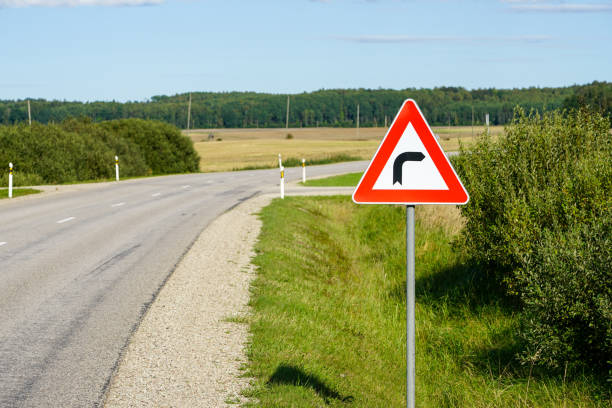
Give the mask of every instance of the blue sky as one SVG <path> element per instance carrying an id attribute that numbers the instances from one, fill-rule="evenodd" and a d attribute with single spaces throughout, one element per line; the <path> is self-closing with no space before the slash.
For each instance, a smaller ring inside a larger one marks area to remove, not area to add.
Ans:
<path id="1" fill-rule="evenodd" d="M 540 0 L 111 0 L 0 0 L 0 99 L 40 98 L 66 100 L 145 100 L 154 95 L 199 91 L 247 91 L 293 93 L 328 88 L 388 88 L 462 86 L 470 89 L 490 87 L 507 88 L 537 86 L 562 86 L 612 80 L 612 0 L 572 1 Z"/>

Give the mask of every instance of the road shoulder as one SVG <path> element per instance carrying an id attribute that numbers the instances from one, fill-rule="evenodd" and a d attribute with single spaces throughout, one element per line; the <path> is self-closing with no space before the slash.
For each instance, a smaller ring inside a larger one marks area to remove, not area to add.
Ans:
<path id="1" fill-rule="evenodd" d="M 266 194 L 249 199 L 214 220 L 201 234 L 177 267 L 149 309 L 130 341 L 110 385 L 105 404 L 105 408 L 153 406 L 184 407 L 227 407 L 245 401 L 240 392 L 249 386 L 249 379 L 242 377 L 240 368 L 247 360 L 245 353 L 248 337 L 248 326 L 242 322 L 244 314 L 248 313 L 249 286 L 256 273 L 250 259 L 254 256 L 253 248 L 261 227 L 257 212 L 271 201 L 276 195 Z M 296 186 L 291 195 L 347 194 L 344 189 L 330 188 L 305 188 Z"/>
<path id="2" fill-rule="evenodd" d="M 176 407 L 222 407 L 241 400 L 240 391 L 248 385 L 248 379 L 240 377 L 240 366 L 247 360 L 244 354 L 248 325 L 239 323 L 239 317 L 245 313 L 249 297 L 249 284 L 255 273 L 249 261 L 253 255 L 252 249 L 261 226 L 256 212 L 270 201 L 271 196 L 259 196 L 245 202 L 214 220 L 202 233 L 182 260 L 153 303 L 133 336 L 109 388 L 105 407 L 171 406 Z"/>

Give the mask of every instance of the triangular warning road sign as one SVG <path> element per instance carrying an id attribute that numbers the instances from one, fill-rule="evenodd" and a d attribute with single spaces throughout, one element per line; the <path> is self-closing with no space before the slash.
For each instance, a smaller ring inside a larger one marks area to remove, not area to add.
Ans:
<path id="1" fill-rule="evenodd" d="M 408 99 L 403 104 L 353 194 L 353 202 L 360 204 L 404 204 L 408 205 L 419 204 L 465 204 L 469 200 L 469 196 L 414 100 Z"/>

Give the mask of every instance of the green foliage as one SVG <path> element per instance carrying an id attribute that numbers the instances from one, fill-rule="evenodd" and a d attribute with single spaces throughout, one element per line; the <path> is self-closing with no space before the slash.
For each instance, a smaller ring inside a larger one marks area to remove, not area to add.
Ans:
<path id="1" fill-rule="evenodd" d="M 575 93 L 567 98 L 563 103 L 563 108 L 568 109 L 589 108 L 598 111 L 608 116 L 612 122 L 612 83 L 602 82 L 595 81 L 591 84 L 578 88 Z"/>
<path id="2" fill-rule="evenodd" d="M 6 186 L 8 182 L 8 163 L 13 162 L 15 166 L 14 181 L 15 186 L 64 183 L 90 180 L 107 179 L 114 177 L 114 156 L 119 155 L 122 177 L 126 177 L 196 171 L 198 167 L 198 158 L 189 139 L 181 135 L 177 129 L 164 123 L 139 120 L 126 120 L 106 122 L 95 124 L 88 120 L 78 120 L 72 119 L 59 124 L 44 125 L 36 122 L 29 126 L 22 124 L 11 126 L 0 126 L 0 163 L 3 163 L 0 173 L 0 185 Z"/>
<path id="3" fill-rule="evenodd" d="M 461 209 L 467 221 L 464 231 L 465 244 L 472 256 L 503 284 L 508 294 L 518 300 L 522 309 L 522 336 L 525 341 L 525 348 L 521 355 L 522 360 L 554 367 L 583 363 L 603 369 L 607 361 L 611 360 L 612 340 L 612 197 L 612 141 L 607 117 L 583 109 L 568 113 L 552 112 L 541 115 L 517 109 L 515 119 L 495 144 L 485 134 L 469 152 L 465 151 L 455 162 L 458 171 L 470 194 L 470 202 Z"/>
<path id="4" fill-rule="evenodd" d="M 317 158 L 308 159 L 306 163 L 308 165 L 319 165 L 337 163 L 341 162 L 356 161 L 363 160 L 359 157 L 353 156 L 346 154 L 335 154 Z M 298 158 L 291 157 L 283 160 L 283 167 L 297 167 L 302 166 L 302 160 Z"/>
<path id="5" fill-rule="evenodd" d="M 470 125 L 473 117 L 475 124 L 483 124 L 486 112 L 490 114 L 491 124 L 496 125 L 505 124 L 511 120 L 514 106 L 519 105 L 526 109 L 555 109 L 588 85 L 557 88 L 494 89 L 467 90 L 460 87 L 445 87 L 430 89 L 420 89 L 410 88 L 401 90 L 381 89 L 332 89 L 291 95 L 291 108 L 289 114 L 289 127 L 313 127 L 317 126 L 354 127 L 357 121 L 357 105 L 360 105 L 360 126 L 383 126 L 391 123 L 401 103 L 407 98 L 415 98 L 431 125 Z M 286 95 L 245 92 L 213 93 L 208 92 L 192 93 L 191 127 L 208 128 L 227 128 L 284 127 L 286 118 Z M 146 102 L 95 102 L 91 103 L 31 100 L 33 118 L 41 123 L 60 122 L 68 117 L 85 116 L 96 122 L 128 118 L 153 119 L 165 122 L 182 128 L 186 128 L 189 94 L 180 94 L 172 96 L 155 96 Z M 0 124 L 13 124 L 27 121 L 27 105 L 25 101 L 0 101 Z"/>
<path id="6" fill-rule="evenodd" d="M 199 158 L 189 138 L 183 136 L 177 128 L 162 122 L 137 119 L 125 119 L 114 121 L 104 122 L 99 125 L 105 131 L 132 142 L 138 146 L 146 162 L 153 174 L 163 174 L 198 171 Z"/>
<path id="7" fill-rule="evenodd" d="M 254 262 L 259 267 L 251 298 L 249 361 L 246 375 L 255 379 L 248 394 L 254 399 L 247 407 L 405 407 L 406 317 L 405 276 L 405 209 L 401 206 L 357 206 L 347 197 L 290 197 L 276 200 L 261 212 L 263 225 Z M 492 283 L 466 262 L 465 255 L 452 246 L 452 233 L 460 219 L 451 206 L 418 206 L 416 213 L 416 395 L 419 407 L 606 407 L 606 388 L 591 375 L 568 369 L 568 376 L 519 364 L 514 357 L 518 341 L 516 332 L 519 325 L 516 313 L 502 302 Z"/>
<path id="8" fill-rule="evenodd" d="M 356 173 L 352 173 L 311 180 L 307 180 L 306 183 L 302 183 L 303 185 L 312 187 L 321 186 L 325 187 L 328 186 L 348 186 L 352 187 L 357 185 L 361 178 L 363 173 L 360 172 Z"/>
<path id="9" fill-rule="evenodd" d="M 336 163 L 340 162 L 357 161 L 362 160 L 360 157 L 352 156 L 345 154 L 337 154 L 333 155 L 329 155 L 318 158 L 308 159 L 306 163 L 308 165 L 319 165 Z M 265 169 L 275 168 L 279 165 L 275 162 L 267 165 L 254 165 L 237 168 L 234 168 L 233 171 Z M 302 166 L 302 159 L 291 157 L 283 160 L 283 167 L 297 167 Z"/>

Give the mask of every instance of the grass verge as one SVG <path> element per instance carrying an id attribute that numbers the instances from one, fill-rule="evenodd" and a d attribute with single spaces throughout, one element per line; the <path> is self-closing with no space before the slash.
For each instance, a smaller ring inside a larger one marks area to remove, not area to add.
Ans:
<path id="1" fill-rule="evenodd" d="M 340 186 L 356 186 L 360 180 L 362 176 L 363 172 L 359 172 L 355 173 L 350 173 L 341 175 L 318 179 L 311 180 L 307 180 L 305 184 L 300 182 L 301 185 L 308 186 L 317 187 Z"/>
<path id="2" fill-rule="evenodd" d="M 13 189 L 13 197 L 25 196 L 26 195 L 41 193 L 41 191 L 40 190 L 32 189 Z M 8 198 L 8 189 L 1 189 L 0 192 L 0 199 L 3 199 Z"/>
<path id="3" fill-rule="evenodd" d="M 404 407 L 405 400 L 405 208 L 395 206 L 356 206 L 346 197 L 291 197 L 276 201 L 261 211 L 263 225 L 254 260 L 259 270 L 252 292 L 248 375 L 255 377 L 254 387 L 246 393 L 253 398 L 252 407 Z M 568 373 L 564 376 L 520 365 L 515 360 L 517 318 L 479 271 L 467 265 L 463 254 L 452 247 L 453 236 L 461 229 L 461 220 L 455 207 L 420 206 L 417 210 L 417 308 L 417 400 L 420 407 L 589 407 L 606 406 L 605 386 L 584 373 Z"/>
<path id="4" fill-rule="evenodd" d="M 362 160 L 364 160 L 360 157 L 344 154 L 337 154 L 335 155 L 311 159 L 307 160 L 307 165 L 319 165 Z M 233 168 L 232 171 L 252 170 L 276 168 L 278 167 L 278 162 L 275 163 L 252 165 L 237 168 Z M 302 159 L 291 157 L 283 160 L 283 167 L 297 167 L 302 166 Z"/>

